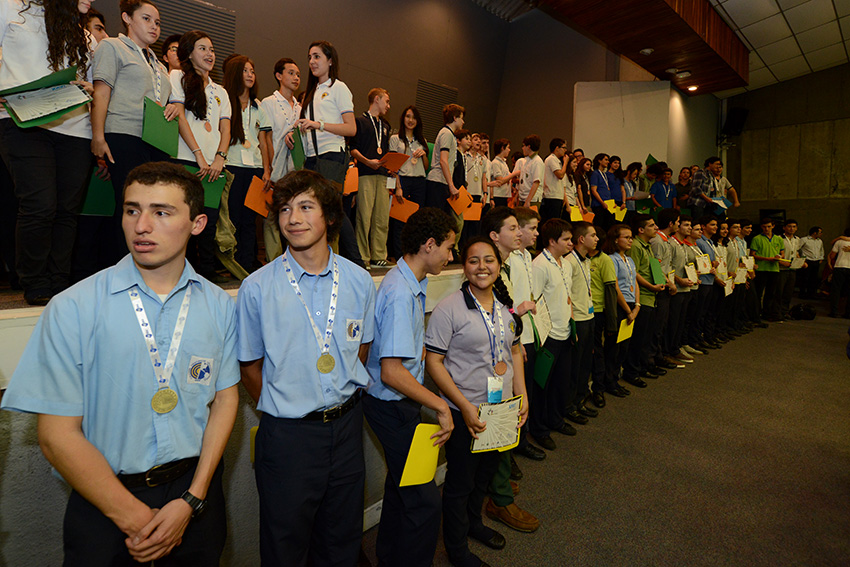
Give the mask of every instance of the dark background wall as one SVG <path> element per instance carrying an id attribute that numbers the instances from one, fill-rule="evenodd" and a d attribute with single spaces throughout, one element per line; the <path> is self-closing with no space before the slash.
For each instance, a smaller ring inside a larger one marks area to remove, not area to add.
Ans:
<path id="1" fill-rule="evenodd" d="M 805 232 L 812 225 L 823 226 L 826 243 L 850 225 L 850 65 L 843 65 L 737 96 L 727 100 L 728 108 L 745 108 L 749 113 L 742 136 L 730 139 L 736 145 L 727 152 L 729 179 L 739 189 L 745 202 L 739 211 L 756 221 L 760 209 L 785 209 L 787 217 L 798 219 L 799 232 Z"/>

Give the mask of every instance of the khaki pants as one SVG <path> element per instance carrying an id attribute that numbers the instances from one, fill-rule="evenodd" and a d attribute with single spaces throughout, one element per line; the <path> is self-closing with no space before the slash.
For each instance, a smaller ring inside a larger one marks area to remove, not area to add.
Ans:
<path id="1" fill-rule="evenodd" d="M 387 177 L 383 175 L 366 175 L 359 177 L 356 199 L 357 210 L 355 231 L 358 249 L 364 264 L 368 265 L 370 261 L 387 260 L 387 240 L 389 220 L 390 196 L 386 187 Z"/>

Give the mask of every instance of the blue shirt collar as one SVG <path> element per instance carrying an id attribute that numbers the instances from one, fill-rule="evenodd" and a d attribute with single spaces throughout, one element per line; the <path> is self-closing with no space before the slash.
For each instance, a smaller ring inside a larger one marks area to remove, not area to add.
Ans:
<path id="1" fill-rule="evenodd" d="M 318 274 L 308 274 L 292 256 L 289 252 L 289 246 L 286 250 L 288 262 L 292 270 L 293 275 L 298 282 L 300 282 L 301 278 L 306 274 L 310 275 L 325 276 L 332 273 L 334 254 L 330 246 L 328 246 L 329 254 L 328 262 L 324 270 Z M 282 268 L 282 255 L 278 260 Z"/>
<path id="2" fill-rule="evenodd" d="M 124 258 L 117 263 L 112 269 L 113 273 L 109 291 L 113 294 L 121 293 L 135 286 L 153 298 L 158 298 L 158 295 L 147 285 L 133 259 L 131 254 L 127 254 Z M 200 283 L 200 278 L 189 262 L 184 259 L 184 269 L 178 282 L 169 295 L 175 291 L 184 288 L 190 282 Z"/>
<path id="3" fill-rule="evenodd" d="M 402 257 L 397 263 L 399 270 L 412 291 L 417 295 L 427 296 L 428 277 L 424 277 L 421 281 L 417 280 L 411 269 Z"/>

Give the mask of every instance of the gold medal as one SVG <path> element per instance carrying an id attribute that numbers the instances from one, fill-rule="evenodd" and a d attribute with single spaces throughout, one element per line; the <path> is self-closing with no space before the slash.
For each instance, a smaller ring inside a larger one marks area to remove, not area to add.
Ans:
<path id="1" fill-rule="evenodd" d="M 319 358 L 317 362 L 317 368 L 319 372 L 325 374 L 330 373 L 334 369 L 335 365 L 335 360 L 333 356 L 328 353 L 323 353 Z"/>
<path id="2" fill-rule="evenodd" d="M 507 366 L 506 362 L 502 361 L 500 361 L 494 366 L 494 370 L 497 375 L 501 376 L 505 374 L 507 370 Z"/>
<path id="3" fill-rule="evenodd" d="M 173 410 L 176 406 L 178 402 L 178 394 L 173 389 L 167 388 L 161 388 L 156 392 L 151 401 L 151 405 L 154 411 L 160 414 L 164 414 Z"/>
<path id="4" fill-rule="evenodd" d="M 251 143 L 250 141 L 246 139 L 243 143 L 243 147 L 247 149 L 251 147 Z"/>
<path id="5" fill-rule="evenodd" d="M 204 126 L 207 132 L 211 132 L 212 131 L 212 127 L 210 122 L 208 121 L 206 122 L 205 122 Z"/>
<path id="6" fill-rule="evenodd" d="M 382 154 L 382 150 L 379 146 L 377 149 L 377 152 L 379 155 Z"/>

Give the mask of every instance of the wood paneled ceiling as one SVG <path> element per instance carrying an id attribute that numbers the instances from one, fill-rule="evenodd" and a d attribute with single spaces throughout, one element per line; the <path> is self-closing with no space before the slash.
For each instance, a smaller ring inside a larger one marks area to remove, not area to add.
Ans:
<path id="1" fill-rule="evenodd" d="M 748 49 L 707 0 L 539 0 L 530 3 L 554 18 L 600 41 L 610 50 L 631 60 L 662 80 L 669 80 L 684 92 L 696 95 L 716 92 L 745 86 L 748 82 L 749 68 Z M 690 77 L 680 79 L 666 70 L 690 71 Z M 649 55 L 642 55 L 640 51 L 648 48 L 654 51 Z M 697 91 L 688 92 L 690 86 L 697 86 Z"/>

